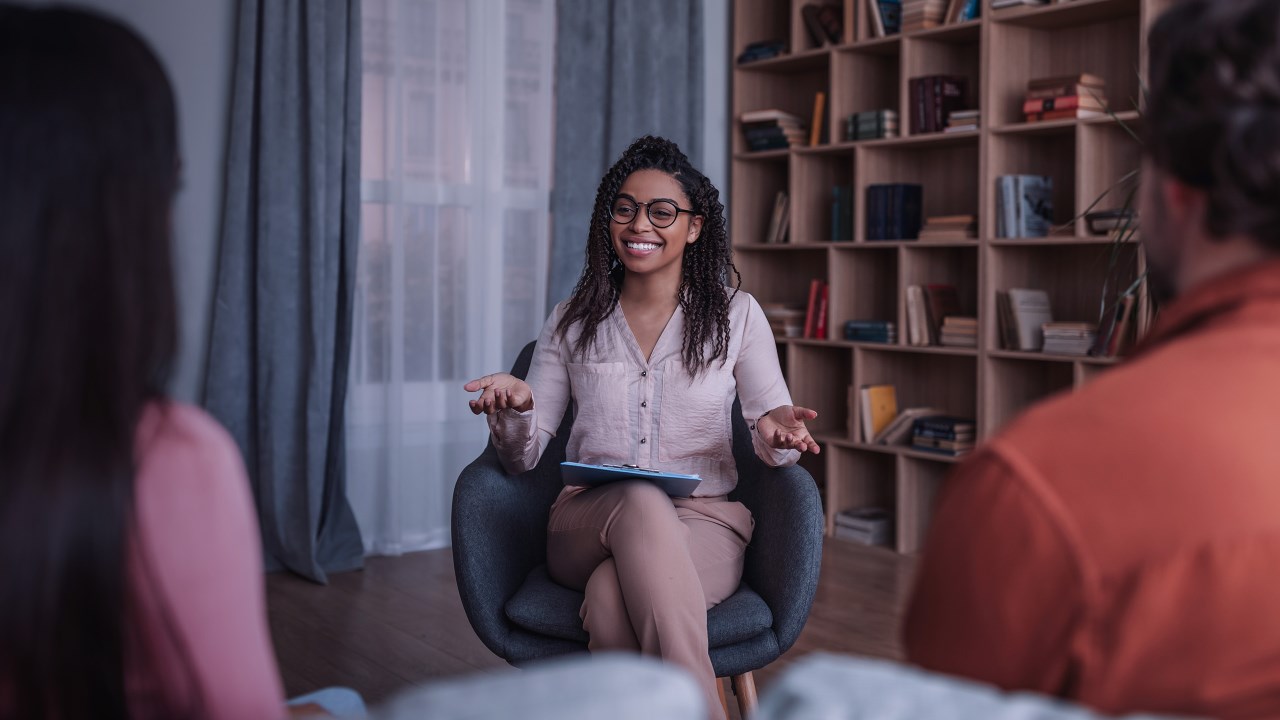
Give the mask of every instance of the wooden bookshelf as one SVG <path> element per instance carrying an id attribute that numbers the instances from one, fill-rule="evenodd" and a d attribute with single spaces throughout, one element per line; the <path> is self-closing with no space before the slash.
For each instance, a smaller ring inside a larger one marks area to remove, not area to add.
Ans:
<path id="1" fill-rule="evenodd" d="M 933 500 L 956 459 L 905 447 L 863 444 L 856 412 L 849 411 L 848 387 L 894 383 L 900 408 L 930 405 L 977 419 L 979 438 L 989 438 L 1027 406 L 1053 394 L 1078 389 L 1114 364 L 1115 360 L 1001 350 L 996 323 L 995 292 L 1013 287 L 1044 288 L 1050 295 L 1055 319 L 1097 321 L 1104 271 L 1113 252 L 1122 278 L 1132 281 L 1146 269 L 1139 241 L 1118 246 L 1107 236 L 1090 235 L 1082 214 L 1098 196 L 1140 165 L 1139 146 L 1129 131 L 1142 121 L 1138 110 L 1145 64 L 1145 28 L 1174 0 L 1064 0 L 992 11 L 985 0 L 981 19 L 901 35 L 873 38 L 867 0 L 842 0 L 845 33 L 839 44 L 813 47 L 799 13 L 808 0 L 755 0 L 734 3 L 733 57 L 754 40 L 787 40 L 792 54 L 734 67 L 730 226 L 743 287 L 763 302 L 805 303 L 812 278 L 829 282 L 828 340 L 778 339 L 779 353 L 795 402 L 819 410 L 813 429 L 824 453 L 803 460 L 823 492 L 829 532 L 837 510 L 876 504 L 895 512 L 895 549 L 916 553 L 926 532 Z M 923 215 L 977 214 L 978 238 L 945 242 L 867 240 L 864 197 L 870 183 L 911 182 L 924 186 Z M 978 317 L 978 349 L 907 346 L 906 286 L 944 282 L 956 286 L 964 313 Z M 1118 117 L 1024 123 L 1020 112 L 1028 80 L 1084 72 L 1104 76 L 1108 101 Z M 965 76 L 972 105 L 982 112 L 978 131 L 909 135 L 910 78 L 936 74 Z M 1051 175 L 1057 234 L 1042 238 L 996 238 L 996 177 L 1013 173 Z M 777 107 L 810 122 L 816 92 L 826 92 L 826 145 L 750 153 L 736 118 L 746 111 Z M 858 141 L 844 139 L 844 117 L 880 107 L 899 111 L 901 137 Z M 898 325 L 898 345 L 843 341 L 843 323 L 851 319 L 891 320 Z M 853 240 L 832 243 L 832 185 L 853 186 Z M 790 243 L 777 245 L 762 243 L 777 192 L 790 194 Z M 1097 207 L 1122 205 L 1121 196 Z"/>

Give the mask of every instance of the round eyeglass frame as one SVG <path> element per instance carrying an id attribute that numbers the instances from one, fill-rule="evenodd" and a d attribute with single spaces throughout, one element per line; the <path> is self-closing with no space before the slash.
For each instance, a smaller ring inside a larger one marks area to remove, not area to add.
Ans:
<path id="1" fill-rule="evenodd" d="M 614 201 L 609 210 L 609 216 L 613 222 L 624 225 L 632 223 L 637 215 L 627 219 L 621 219 L 614 215 L 614 210 L 619 206 L 620 202 L 634 206 L 637 212 L 640 206 L 644 206 L 646 215 L 650 223 L 657 228 L 664 229 L 675 224 L 680 213 L 696 214 L 695 210 L 680 208 L 674 200 L 662 198 L 656 199 L 646 203 L 633 200 L 623 197 Z M 670 222 L 663 224 L 659 223 L 652 215 L 652 207 L 657 204 L 665 204 L 671 206 L 675 211 Z"/>

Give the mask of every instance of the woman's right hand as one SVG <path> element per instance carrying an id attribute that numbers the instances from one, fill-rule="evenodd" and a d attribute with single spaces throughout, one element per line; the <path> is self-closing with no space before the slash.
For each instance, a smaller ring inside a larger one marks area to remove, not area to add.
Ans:
<path id="1" fill-rule="evenodd" d="M 463 388 L 468 392 L 484 391 L 479 397 L 468 402 L 474 414 L 492 414 L 500 410 L 510 408 L 520 412 L 525 412 L 533 408 L 533 400 L 531 388 L 522 380 L 507 373 L 495 373 L 469 382 Z"/>

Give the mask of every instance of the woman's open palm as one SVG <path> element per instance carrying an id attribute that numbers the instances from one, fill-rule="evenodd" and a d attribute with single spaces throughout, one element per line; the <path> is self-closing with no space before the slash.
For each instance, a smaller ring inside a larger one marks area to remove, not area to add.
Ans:
<path id="1" fill-rule="evenodd" d="M 492 414 L 500 410 L 510 408 L 523 413 L 533 408 L 533 401 L 531 389 L 523 380 L 507 373 L 495 373 L 469 382 L 463 388 L 468 392 L 484 391 L 480 396 L 468 402 L 474 414 Z"/>
<path id="2" fill-rule="evenodd" d="M 794 449 L 802 452 L 806 451 L 818 454 L 821 450 L 808 431 L 804 421 L 817 418 L 817 412 L 811 409 L 789 405 L 783 405 L 770 411 L 757 421 L 757 430 L 766 444 L 776 449 Z"/>

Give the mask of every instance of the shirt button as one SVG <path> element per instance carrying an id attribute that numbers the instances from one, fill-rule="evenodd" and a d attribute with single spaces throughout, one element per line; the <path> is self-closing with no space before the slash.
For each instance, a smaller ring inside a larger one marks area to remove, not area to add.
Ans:
<path id="1" fill-rule="evenodd" d="M 647 371 L 642 371 L 641 373 L 642 377 L 646 377 L 647 375 Z"/>
<path id="2" fill-rule="evenodd" d="M 641 444 L 645 444 L 647 441 L 647 439 L 643 438 L 640 441 Z"/>
<path id="3" fill-rule="evenodd" d="M 642 408 L 647 407 L 647 401 L 642 401 L 641 406 Z"/>

